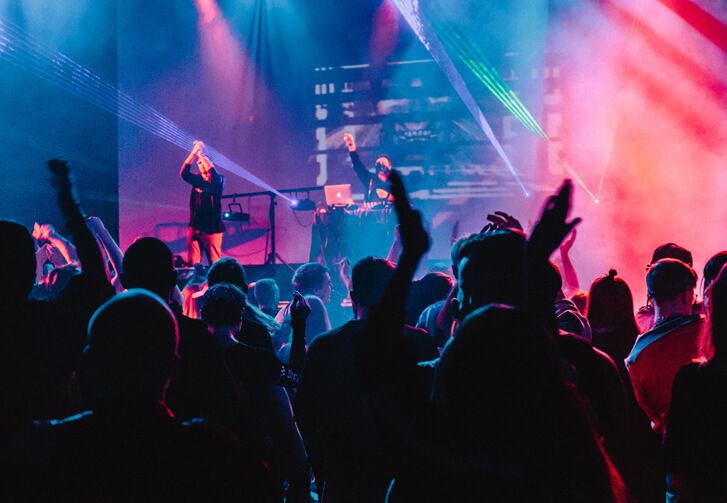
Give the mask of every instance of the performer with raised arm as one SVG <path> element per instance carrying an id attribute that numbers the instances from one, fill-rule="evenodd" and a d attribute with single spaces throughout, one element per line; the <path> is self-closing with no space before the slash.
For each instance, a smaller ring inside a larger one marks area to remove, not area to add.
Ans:
<path id="1" fill-rule="evenodd" d="M 349 152 L 353 167 L 356 174 L 363 184 L 365 188 L 365 202 L 388 202 L 394 200 L 388 188 L 387 182 L 392 168 L 391 160 L 387 156 L 383 155 L 378 157 L 375 162 L 375 173 L 371 173 L 365 166 L 360 159 L 353 136 L 349 133 L 344 133 L 344 141 Z"/>
<path id="2" fill-rule="evenodd" d="M 180 175 L 182 179 L 193 187 L 190 194 L 190 222 L 187 235 L 187 260 L 190 265 L 200 263 L 202 258 L 202 251 L 206 252 L 210 265 L 220 258 L 221 252 L 222 237 L 225 229 L 221 213 L 221 200 L 224 184 L 224 177 L 216 171 L 214 165 L 203 152 L 204 144 L 200 141 L 195 141 L 193 148 L 185 160 L 180 170 Z M 192 163 L 196 157 L 199 174 L 192 174 Z"/>

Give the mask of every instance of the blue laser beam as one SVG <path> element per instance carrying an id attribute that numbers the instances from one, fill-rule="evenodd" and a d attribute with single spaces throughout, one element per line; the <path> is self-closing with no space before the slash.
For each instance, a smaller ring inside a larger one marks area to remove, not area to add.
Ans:
<path id="1" fill-rule="evenodd" d="M 101 109 L 184 150 L 190 149 L 196 137 L 182 128 L 173 121 L 149 105 L 138 103 L 132 97 L 64 54 L 34 39 L 11 22 L 0 18 L 0 59 L 32 73 L 53 85 L 96 106 Z M 213 147 L 207 147 L 206 151 L 212 161 L 219 167 L 285 199 L 289 199 L 270 185 L 235 162 Z"/>

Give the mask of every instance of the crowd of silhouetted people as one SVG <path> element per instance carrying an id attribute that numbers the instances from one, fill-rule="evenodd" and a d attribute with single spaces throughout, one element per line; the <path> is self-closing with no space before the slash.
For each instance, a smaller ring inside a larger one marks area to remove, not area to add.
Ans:
<path id="1" fill-rule="evenodd" d="M 580 219 L 568 220 L 571 186 L 568 181 L 548 200 L 537 222 L 527 233 L 512 215 L 492 213 L 480 232 L 453 240 L 450 271 L 419 271 L 431 241 L 396 172 L 388 180 L 398 222 L 396 263 L 376 256 L 330 268 L 318 263 L 303 264 L 292 277 L 293 298 L 281 299 L 280 286 L 270 277 L 249 283 L 243 265 L 223 256 L 203 272 L 182 283 L 171 250 L 157 238 L 141 237 L 122 252 L 99 219 L 84 215 L 66 162 L 53 159 L 47 163 L 65 222 L 64 235 L 45 223 L 31 229 L 9 220 L 0 220 L 0 324 L 0 496 L 5 501 L 168 501 L 409 502 L 438 501 L 551 502 L 727 502 L 727 429 L 723 425 L 727 403 L 727 251 L 714 254 L 703 271 L 700 301 L 695 294 L 698 282 L 689 251 L 671 242 L 655 249 L 645 276 L 649 302 L 635 307 L 630 288 L 614 269 L 595 279 L 587 291 L 581 290 L 569 254 Z M 333 279 L 349 287 L 350 321 L 333 327 L 328 312 Z"/>

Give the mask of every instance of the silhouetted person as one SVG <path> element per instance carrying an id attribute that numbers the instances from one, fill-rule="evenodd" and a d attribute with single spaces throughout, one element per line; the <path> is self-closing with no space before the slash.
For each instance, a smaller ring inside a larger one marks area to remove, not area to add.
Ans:
<path id="1" fill-rule="evenodd" d="M 260 500 L 263 495 L 256 490 L 263 471 L 262 466 L 247 460 L 230 434 L 199 419 L 186 423 L 178 421 L 164 404 L 164 396 L 169 377 L 177 357 L 177 325 L 173 315 L 162 299 L 143 290 L 131 290 L 113 298 L 98 309 L 89 325 L 88 345 L 85 354 L 92 376 L 92 405 L 88 411 L 62 420 L 36 423 L 31 431 L 20 437 L 11 460 L 23 464 L 36 473 L 38 483 L 22 489 L 38 496 L 45 495 L 57 500 L 92 501 L 153 501 L 242 498 Z"/>
<path id="2" fill-rule="evenodd" d="M 260 310 L 272 317 L 276 316 L 279 310 L 278 305 L 280 301 L 280 291 L 278 286 L 274 279 L 270 278 L 265 278 L 256 281 L 253 288 L 255 303 Z"/>
<path id="3" fill-rule="evenodd" d="M 526 280 L 524 265 L 525 261 L 526 241 L 522 233 L 510 231 L 497 231 L 490 234 L 479 234 L 471 236 L 461 245 L 457 258 L 458 280 L 454 314 L 457 319 L 462 320 L 470 312 L 489 303 L 498 303 L 515 306 L 523 306 L 526 302 L 524 289 Z"/>
<path id="4" fill-rule="evenodd" d="M 459 273 L 458 266 L 458 259 L 461 248 L 467 241 L 467 237 L 461 237 L 452 243 L 450 248 L 451 268 L 452 274 L 455 279 L 455 283 L 446 298 L 430 305 L 423 310 L 416 323 L 415 327 L 425 329 L 434 340 L 437 347 L 442 348 L 450 337 L 454 320 L 452 306 L 452 300 L 456 298 L 457 290 L 456 282 Z"/>
<path id="5" fill-rule="evenodd" d="M 360 384 L 359 371 L 354 355 L 357 338 L 369 336 L 364 330 L 371 306 L 380 301 L 384 291 L 394 272 L 394 265 L 386 260 L 374 257 L 365 257 L 353 266 L 350 295 L 355 319 L 318 337 L 310 347 L 305 362 L 301 381 L 295 403 L 296 417 L 300 425 L 324 501 L 371 501 L 382 500 L 392 476 L 392 470 L 386 461 L 371 418 L 367 411 Z M 423 331 L 407 327 L 406 338 L 415 360 L 430 360 L 438 355 L 432 339 Z"/>
<path id="6" fill-rule="evenodd" d="M 432 394 L 435 421 L 442 424 L 434 438 L 446 448 L 444 457 L 429 459 L 432 464 L 402 483 L 396 501 L 411 501 L 415 496 L 455 501 L 473 498 L 499 501 L 618 501 L 622 489 L 619 477 L 602 448 L 579 401 L 563 378 L 557 349 L 545 330 L 526 313 L 507 306 L 490 305 L 476 310 L 466 317 L 444 352 L 436 373 Z"/>
<path id="7" fill-rule="evenodd" d="M 461 320 L 475 309 L 493 303 L 509 305 L 521 308 L 529 307 L 557 336 L 555 341 L 562 356 L 567 377 L 581 394 L 586 397 L 600 434 L 609 435 L 619 430 L 618 423 L 623 414 L 624 400 L 623 387 L 616 368 L 608 356 L 595 349 L 582 337 L 556 329 L 569 325 L 564 323 L 559 324 L 556 318 L 555 303 L 562 286 L 562 281 L 556 267 L 546 258 L 541 258 L 539 263 L 529 266 L 529 244 L 521 231 L 499 230 L 490 233 L 473 235 L 465 239 L 459 249 L 457 260 L 458 277 L 456 298 L 453 303 L 455 320 Z M 578 312 L 569 317 L 579 321 L 582 317 Z"/>
<path id="8" fill-rule="evenodd" d="M 202 299 L 201 310 L 203 319 L 209 326 L 217 345 L 226 379 L 220 382 L 218 392 L 226 390 L 230 400 L 219 412 L 217 419 L 226 426 L 237 431 L 242 438 L 248 439 L 253 449 L 259 453 L 271 470 L 275 479 L 276 491 L 281 491 L 285 480 L 291 481 L 287 501 L 306 501 L 309 496 L 309 484 L 306 454 L 300 434 L 293 418 L 292 410 L 288 396 L 281 384 L 289 384 L 289 369 L 283 366 L 271 350 L 249 346 L 236 338 L 243 324 L 242 311 L 246 301 L 244 293 L 234 284 L 218 283 L 209 288 Z M 294 353 L 291 363 L 293 373 L 299 373 L 304 356 L 304 339 L 305 317 L 310 310 L 301 296 L 297 296 L 291 309 L 296 324 L 294 336 Z"/>
<path id="9" fill-rule="evenodd" d="M 245 296 L 245 303 L 243 307 L 243 324 L 240 332 L 236 338 L 240 341 L 252 346 L 267 349 L 273 349 L 271 333 L 280 329 L 280 325 L 271 317 L 250 303 Z M 228 283 L 236 286 L 247 295 L 248 287 L 244 268 L 235 258 L 225 257 L 214 263 L 207 273 L 208 288 L 221 283 Z"/>
<path id="10" fill-rule="evenodd" d="M 690 251 L 674 243 L 667 243 L 656 248 L 653 253 L 651 260 L 646 266 L 647 274 L 656 263 L 662 259 L 669 258 L 678 260 L 686 264 L 690 267 L 693 267 L 693 258 Z M 636 316 L 638 326 L 641 334 L 653 329 L 655 322 L 653 299 L 648 298 L 646 304 L 638 309 Z M 694 314 L 702 314 L 702 305 L 695 302 L 694 309 Z"/>
<path id="11" fill-rule="evenodd" d="M 604 351 L 616 362 L 617 366 L 623 367 L 623 361 L 630 351 L 639 333 L 634 316 L 634 306 L 631 291 L 627 283 L 612 269 L 608 274 L 594 280 L 589 290 L 587 314 L 592 330 L 592 341 L 593 345 Z"/>
<path id="12" fill-rule="evenodd" d="M 167 401 L 173 412 L 182 419 L 201 417 L 216 419 L 215 413 L 228 398 L 218 395 L 218 380 L 221 373 L 219 358 L 214 339 L 209 333 L 204 322 L 183 316 L 181 307 L 172 301 L 172 293 L 176 285 L 177 274 L 174 265 L 174 257 L 168 246 L 157 238 L 146 237 L 138 239 L 131 244 L 124 255 L 121 278 L 124 288 L 143 288 L 154 293 L 165 300 L 175 316 L 179 329 L 179 350 L 180 360 L 170 386 Z"/>
<path id="13" fill-rule="evenodd" d="M 71 386 L 73 373 L 77 368 L 85 341 L 85 332 L 90 316 L 96 308 L 113 294 L 99 248 L 87 226 L 79 203 L 75 195 L 68 165 L 65 161 L 52 160 L 47 163 L 58 195 L 58 202 L 68 228 L 75 242 L 83 271 L 71 279 L 64 290 L 53 301 L 36 301 L 27 299 L 35 280 L 36 269 L 34 243 L 29 231 L 18 223 L 0 220 L 0 261 L 3 265 L 3 285 L 0 289 L 0 318 L 3 324 L 0 334 L 0 448 L 5 444 L 9 435 L 25 422 L 35 418 L 50 418 L 72 413 L 80 406 L 79 398 Z"/>
<path id="14" fill-rule="evenodd" d="M 638 335 L 638 329 L 634 315 L 633 298 L 628 284 L 612 269 L 609 273 L 594 280 L 589 290 L 587 312 L 593 335 L 593 345 L 607 353 L 612 359 L 618 369 L 624 384 L 627 417 L 625 426 L 626 430 L 621 438 L 624 443 L 620 446 L 614 458 L 633 496 L 640 501 L 654 501 L 662 499 L 665 487 L 661 459 L 661 438 L 651 430 L 649 419 L 637 404 L 629 376 L 624 361 L 631 349 Z"/>
<path id="15" fill-rule="evenodd" d="M 326 267 L 315 262 L 309 262 L 298 267 L 292 278 L 292 283 L 294 290 L 302 294 L 306 299 L 312 310 L 306 324 L 306 342 L 308 346 L 321 334 L 331 329 L 331 325 L 326 306 L 330 302 L 332 289 L 330 273 Z M 276 317 L 276 321 L 282 325 L 282 329 L 279 335 L 283 340 L 288 341 L 290 337 L 290 323 L 289 306 L 280 310 Z M 287 342 L 280 348 L 276 348 L 282 361 L 286 362 L 289 357 L 289 343 Z"/>
<path id="16" fill-rule="evenodd" d="M 717 277 L 726 263 L 727 265 L 727 251 L 721 251 L 711 257 L 704 266 L 703 277 L 703 288 L 702 295 L 705 313 L 709 313 L 709 307 L 708 305 L 709 301 L 707 293 L 711 284 Z"/>
<path id="17" fill-rule="evenodd" d="M 522 237 L 503 236 L 516 258 L 523 259 L 517 268 L 513 262 L 502 264 L 504 269 L 511 268 L 520 282 L 504 284 L 502 294 L 514 302 L 532 306 L 534 314 L 503 307 L 476 308 L 486 295 L 498 295 L 498 287 L 492 284 L 480 289 L 471 283 L 487 271 L 485 264 L 478 264 L 476 253 L 460 264 L 460 289 L 457 301 L 457 313 L 464 316 L 457 334 L 445 348 L 437 370 L 430 405 L 419 403 L 408 391 L 414 379 L 407 369 L 411 360 L 402 341 L 403 302 L 418 262 L 429 247 L 428 237 L 421 224 L 420 216 L 410 208 L 398 176 L 392 172 L 392 190 L 401 227 L 404 252 L 381 301 L 372 308 L 366 328 L 371 337 L 361 339 L 358 353 L 362 367 L 362 386 L 368 391 L 370 408 L 388 431 L 400 461 L 396 466 L 398 475 L 388 501 L 452 500 L 535 501 L 622 501 L 619 479 L 595 437 L 588 420 L 563 378 L 558 353 L 551 341 L 555 323 L 552 308 L 556 292 L 537 299 L 534 290 L 543 273 L 532 268 L 545 266 L 549 256 L 578 221 L 565 222 L 571 186 L 567 185 L 550 201 L 526 249 Z M 551 316 L 547 325 L 541 319 L 549 310 Z"/>
<path id="18" fill-rule="evenodd" d="M 627 403 L 623 384 L 616 366 L 607 354 L 592 346 L 582 333 L 572 333 L 571 328 L 582 329 L 582 316 L 571 302 L 572 313 L 558 312 L 558 304 L 556 300 L 555 319 L 555 343 L 563 360 L 563 370 L 566 378 L 581 396 L 589 411 L 595 428 L 610 456 L 615 460 L 626 440 L 626 411 Z M 542 296 L 544 306 L 551 304 L 551 299 L 562 298 L 562 281 L 558 270 L 554 263 L 547 261 L 536 278 L 538 295 Z M 590 333 L 590 326 L 585 319 L 585 324 Z"/>
<path id="19" fill-rule="evenodd" d="M 625 362 L 629 373 L 637 401 L 651 421 L 654 430 L 661 433 L 670 404 L 672 384 L 675 376 L 681 367 L 703 356 L 702 340 L 704 320 L 701 315 L 693 314 L 694 292 L 696 285 L 696 274 L 690 266 L 676 259 L 668 258 L 657 261 L 648 272 L 646 282 L 649 297 L 653 300 L 655 321 L 654 327 L 639 336 Z"/>
<path id="20" fill-rule="evenodd" d="M 416 324 L 424 310 L 431 305 L 446 300 L 454 285 L 454 280 L 449 276 L 441 272 L 430 272 L 419 280 L 413 282 L 411 291 L 407 300 L 407 314 L 406 323 L 412 326 Z"/>
<path id="21" fill-rule="evenodd" d="M 674 379 L 665 439 L 665 454 L 667 469 L 671 479 L 670 490 L 679 502 L 708 502 L 727 501 L 727 433 L 724 426 L 724 418 L 727 413 L 727 317 L 727 274 L 723 268 L 706 293 L 708 299 L 711 342 L 713 356 L 705 363 L 692 363 L 681 368 Z"/>

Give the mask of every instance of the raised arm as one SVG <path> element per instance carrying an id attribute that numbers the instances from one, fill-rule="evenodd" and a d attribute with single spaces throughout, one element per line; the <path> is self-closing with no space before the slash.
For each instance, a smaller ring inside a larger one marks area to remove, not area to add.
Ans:
<path id="1" fill-rule="evenodd" d="M 581 221 L 580 217 L 569 221 L 567 220 L 571 207 L 572 182 L 566 179 L 557 193 L 549 197 L 542 212 L 539 220 L 533 229 L 527 243 L 527 253 L 526 258 L 528 298 L 528 310 L 549 325 L 554 325 L 555 321 L 552 302 L 556 299 L 543 295 L 542 285 L 549 266 L 548 262 L 551 255 L 571 232 Z"/>
<path id="2" fill-rule="evenodd" d="M 394 197 L 394 205 L 399 223 L 399 232 L 402 250 L 394 276 L 387 289 L 382 304 L 386 305 L 388 301 L 393 301 L 393 304 L 398 304 L 403 314 L 406 296 L 412 279 L 419 262 L 429 249 L 430 245 L 430 239 L 422 224 L 421 213 L 411 208 L 401 177 L 396 171 L 392 171 L 390 176 L 391 192 Z"/>
<path id="3" fill-rule="evenodd" d="M 182 179 L 189 183 L 193 183 L 194 175 L 191 174 L 191 166 L 197 156 L 201 153 L 204 146 L 203 142 L 198 140 L 194 142 L 193 147 L 181 166 L 179 174 Z"/>
<path id="4" fill-rule="evenodd" d="M 404 335 L 405 305 L 412 279 L 419 262 L 430 246 L 429 237 L 421 222 L 421 215 L 411 207 L 400 176 L 396 171 L 392 171 L 390 177 L 391 192 L 394 197 L 394 206 L 399 222 L 402 250 L 394 275 L 385 290 L 382 300 L 372 308 L 365 329 L 366 336 L 359 341 L 359 357 L 361 364 L 363 385 L 372 389 L 390 387 L 394 382 L 399 386 L 406 386 L 412 376 L 408 373 L 415 365 L 414 355 L 406 350 L 407 343 Z M 412 361 L 406 361 L 410 356 Z"/>
<path id="5" fill-rule="evenodd" d="M 396 225 L 394 232 L 394 237 L 390 248 L 386 258 L 390 261 L 396 263 L 401 253 L 402 247 L 401 239 L 400 234 L 400 225 Z"/>
<path id="6" fill-rule="evenodd" d="M 92 216 L 86 219 L 86 223 L 89 228 L 105 251 L 106 257 L 112 268 L 114 273 L 111 281 L 117 293 L 123 290 L 120 280 L 120 275 L 122 271 L 123 257 L 123 253 L 118 245 L 109 232 L 100 218 Z"/>
<path id="7" fill-rule="evenodd" d="M 48 167 L 52 176 L 52 182 L 57 191 L 59 206 L 66 220 L 68 228 L 74 240 L 82 268 L 82 276 L 90 293 L 97 294 L 111 287 L 106 271 L 101 251 L 93 235 L 87 226 L 73 183 L 69 167 L 66 161 L 56 159 L 48 160 Z"/>
<path id="8" fill-rule="evenodd" d="M 559 247 L 562 267 L 562 272 L 564 283 L 564 290 L 567 296 L 569 296 L 578 291 L 580 288 L 578 276 L 570 257 L 569 252 L 577 236 L 577 230 L 574 228 L 570 235 Z"/>
<path id="9" fill-rule="evenodd" d="M 352 162 L 355 173 L 364 186 L 365 190 L 369 191 L 369 187 L 371 180 L 371 175 L 360 159 L 354 138 L 350 133 L 344 133 L 344 140 Z"/>

